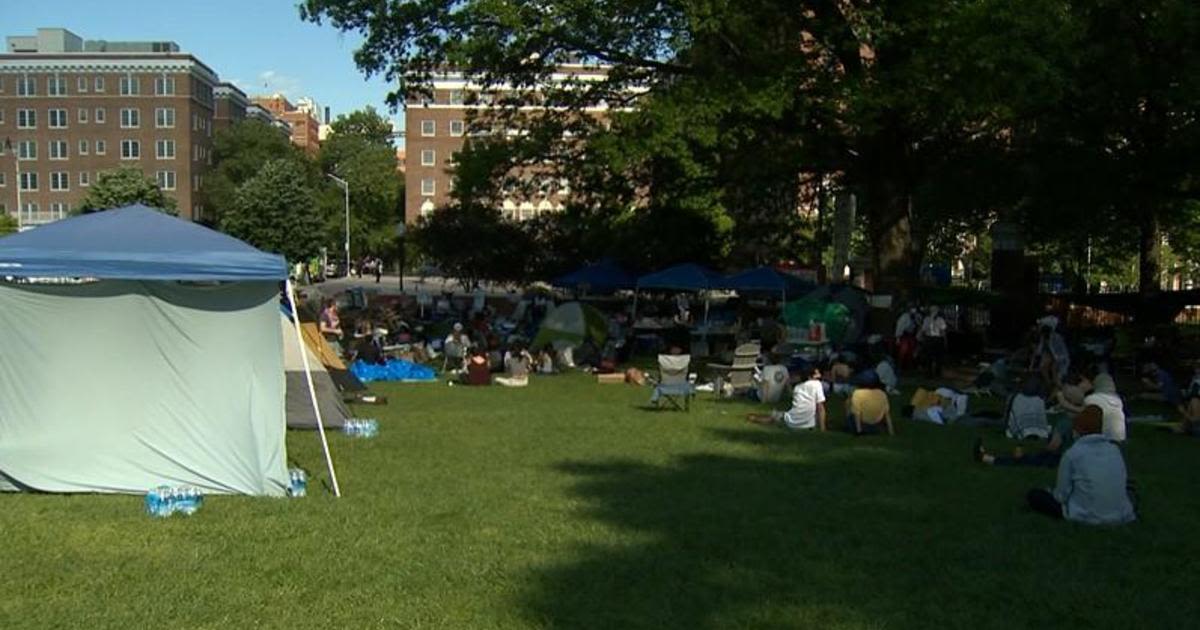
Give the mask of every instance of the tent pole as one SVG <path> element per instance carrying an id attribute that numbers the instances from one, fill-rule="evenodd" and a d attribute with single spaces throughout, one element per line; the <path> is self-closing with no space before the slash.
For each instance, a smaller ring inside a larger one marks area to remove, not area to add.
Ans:
<path id="1" fill-rule="evenodd" d="M 308 350 L 301 334 L 297 299 L 294 287 L 288 278 L 286 285 L 289 300 L 292 306 L 294 328 L 299 346 L 301 358 L 303 363 L 311 402 L 315 415 L 323 452 L 335 497 L 341 497 L 340 489 L 330 452 L 320 409 L 316 396 L 314 383 L 308 357 Z"/>

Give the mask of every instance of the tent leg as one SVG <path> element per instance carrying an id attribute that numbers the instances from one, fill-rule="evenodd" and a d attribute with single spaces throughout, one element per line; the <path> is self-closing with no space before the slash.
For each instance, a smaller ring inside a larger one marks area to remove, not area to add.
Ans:
<path id="1" fill-rule="evenodd" d="M 341 497 L 339 485 L 330 452 L 322 418 L 315 392 L 315 388 L 308 358 L 307 348 L 301 334 L 297 301 L 294 287 L 289 278 L 286 282 L 288 298 L 292 306 L 294 328 L 299 346 L 309 392 L 317 423 L 318 433 L 320 437 L 322 448 L 335 497 Z"/>

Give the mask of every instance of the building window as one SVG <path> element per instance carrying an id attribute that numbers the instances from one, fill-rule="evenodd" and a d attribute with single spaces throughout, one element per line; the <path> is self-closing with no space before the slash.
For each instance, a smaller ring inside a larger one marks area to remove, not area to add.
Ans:
<path id="1" fill-rule="evenodd" d="M 90 173 L 87 171 L 80 171 L 78 179 L 80 187 L 88 187 L 90 184 Z"/>
<path id="2" fill-rule="evenodd" d="M 20 191 L 38 191 L 38 181 L 36 172 L 23 172 L 20 174 L 19 187 Z"/>
<path id="3" fill-rule="evenodd" d="M 159 188 L 167 191 L 176 189 L 176 175 L 175 171 L 157 171 L 157 180 Z"/>
<path id="4" fill-rule="evenodd" d="M 160 96 L 167 95 L 175 95 L 175 77 L 163 76 L 155 78 L 155 94 Z"/>
<path id="5" fill-rule="evenodd" d="M 175 108 L 156 108 L 155 113 L 155 123 L 157 128 L 175 128 Z"/>
<path id="6" fill-rule="evenodd" d="M 5 110 L 2 108 L 0 108 L 0 125 L 4 124 L 5 122 Z"/>
<path id="7" fill-rule="evenodd" d="M 105 92 L 105 78 L 102 76 L 95 76 L 93 84 L 94 92 L 101 93 Z"/>
<path id="8" fill-rule="evenodd" d="M 87 140 L 80 140 L 78 144 L 78 151 L 79 155 L 88 155 L 89 151 L 89 144 Z"/>
<path id="9" fill-rule="evenodd" d="M 433 178 L 423 178 L 421 181 L 421 196 L 434 196 L 436 193 L 436 180 Z"/>
<path id="10" fill-rule="evenodd" d="M 421 150 L 421 166 L 436 166 L 436 154 L 435 150 L 429 149 Z"/>
<path id="11" fill-rule="evenodd" d="M 49 128 L 56 129 L 62 129 L 67 128 L 68 124 L 67 111 L 66 109 L 48 109 L 49 119 Z"/>
<path id="12" fill-rule="evenodd" d="M 119 78 L 119 91 L 120 95 L 136 95 L 140 94 L 140 82 L 138 77 L 128 74 Z"/>
<path id="13" fill-rule="evenodd" d="M 17 96 L 35 96 L 37 93 L 37 81 L 35 77 L 22 76 L 17 78 Z"/>
<path id="14" fill-rule="evenodd" d="M 56 75 L 47 78 L 47 94 L 50 96 L 65 96 L 67 92 L 66 87 L 66 81 L 63 77 Z"/>
<path id="15" fill-rule="evenodd" d="M 77 110 L 77 121 L 82 124 L 88 122 L 89 114 L 89 110 L 85 108 L 82 108 Z"/>
<path id="16" fill-rule="evenodd" d="M 463 90 L 451 90 L 449 93 L 449 104 L 454 105 L 464 105 L 464 94 Z"/>
<path id="17" fill-rule="evenodd" d="M 463 120 L 450 120 L 450 135 L 456 137 L 460 137 L 464 135 L 465 131 L 465 125 Z"/>
<path id="18" fill-rule="evenodd" d="M 422 217 L 427 217 L 434 213 L 435 207 L 432 201 L 427 199 L 421 204 L 419 212 Z"/>
<path id="19" fill-rule="evenodd" d="M 40 210 L 40 205 L 35 202 L 28 202 L 24 204 L 24 210 L 25 214 L 32 217 L 32 215 L 37 214 Z"/>
<path id="20" fill-rule="evenodd" d="M 2 171 L 0 171 L 0 188 L 5 187 L 6 187 L 6 172 Z"/>
<path id="21" fill-rule="evenodd" d="M 95 140 L 95 155 L 106 155 L 106 140 Z"/>
<path id="22" fill-rule="evenodd" d="M 5 82 L 3 76 L 0 76 L 0 93 L 4 93 L 5 91 Z"/>
<path id="23" fill-rule="evenodd" d="M 157 159 L 174 159 L 176 156 L 176 147 L 175 140 L 165 139 L 161 139 L 156 142 L 156 155 Z"/>
<path id="24" fill-rule="evenodd" d="M 63 160 L 68 159 L 67 142 L 64 140 L 50 140 L 48 144 L 49 159 L 54 160 Z"/>
<path id="25" fill-rule="evenodd" d="M 17 129 L 35 129 L 37 125 L 36 120 L 36 110 L 30 109 L 17 109 Z"/>
<path id="26" fill-rule="evenodd" d="M 88 92 L 89 84 L 88 78 L 80 75 L 77 79 L 77 92 L 82 93 Z"/>
<path id="27" fill-rule="evenodd" d="M 102 124 L 106 122 L 106 112 L 105 108 L 96 108 L 94 114 L 94 119 L 95 123 Z"/>
<path id="28" fill-rule="evenodd" d="M 131 160 L 140 158 L 140 142 L 136 140 L 121 140 L 121 159 Z"/>
<path id="29" fill-rule="evenodd" d="M 140 125 L 140 110 L 135 108 L 123 108 L 120 112 L 120 128 L 138 128 Z"/>
<path id="30" fill-rule="evenodd" d="M 421 135 L 424 137 L 431 137 L 435 136 L 436 130 L 436 123 L 432 120 L 421 120 Z"/>
<path id="31" fill-rule="evenodd" d="M 31 140 L 23 140 L 18 143 L 18 159 L 23 160 L 37 160 L 37 145 L 35 141 Z"/>
<path id="32" fill-rule="evenodd" d="M 53 191 L 69 191 L 69 173 L 65 172 L 52 172 L 50 175 L 50 189 Z"/>

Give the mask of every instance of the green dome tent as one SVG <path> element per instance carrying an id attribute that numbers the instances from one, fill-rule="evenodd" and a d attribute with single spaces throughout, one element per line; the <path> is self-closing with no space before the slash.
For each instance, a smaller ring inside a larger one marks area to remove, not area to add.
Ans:
<path id="1" fill-rule="evenodd" d="M 784 307 L 784 322 L 790 327 L 806 328 L 813 321 L 825 324 L 827 339 L 835 343 L 851 343 L 858 340 L 864 329 L 866 313 L 869 307 L 866 293 L 854 287 L 844 286 L 824 286 L 816 289 L 798 300 L 790 302 Z"/>
<path id="2" fill-rule="evenodd" d="M 533 348 L 539 348 L 548 343 L 563 341 L 575 346 L 580 345 L 589 335 L 597 346 L 602 346 L 607 338 L 608 325 L 606 316 L 595 308 L 578 302 L 567 302 L 550 311 L 544 319 L 532 344 Z"/>

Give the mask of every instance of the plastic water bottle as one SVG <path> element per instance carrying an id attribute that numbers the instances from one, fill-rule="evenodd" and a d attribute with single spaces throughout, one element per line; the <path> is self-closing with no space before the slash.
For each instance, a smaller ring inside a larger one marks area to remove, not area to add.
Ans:
<path id="1" fill-rule="evenodd" d="M 343 432 L 347 435 L 360 438 L 374 438 L 378 433 L 378 422 L 374 419 L 365 419 L 353 418 L 347 420 L 343 426 Z"/>
<path id="2" fill-rule="evenodd" d="M 306 474 L 302 469 L 296 468 L 289 469 L 290 480 L 289 493 L 292 498 L 297 498 L 306 496 L 307 478 Z"/>

